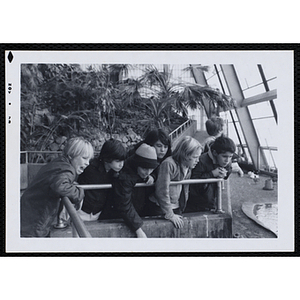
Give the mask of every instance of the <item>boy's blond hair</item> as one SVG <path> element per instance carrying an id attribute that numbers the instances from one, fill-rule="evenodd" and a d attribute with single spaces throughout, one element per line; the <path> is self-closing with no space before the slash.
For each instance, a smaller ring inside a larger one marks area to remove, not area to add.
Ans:
<path id="1" fill-rule="evenodd" d="M 72 159 L 73 158 L 79 156 L 88 157 L 89 159 L 93 158 L 94 154 L 94 150 L 90 142 L 81 137 L 76 137 L 69 139 L 62 152 L 65 156 Z"/>

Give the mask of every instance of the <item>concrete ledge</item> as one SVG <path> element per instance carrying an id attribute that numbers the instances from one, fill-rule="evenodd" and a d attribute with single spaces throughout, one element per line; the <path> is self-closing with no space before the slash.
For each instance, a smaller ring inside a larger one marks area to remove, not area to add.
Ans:
<path id="1" fill-rule="evenodd" d="M 181 229 L 176 229 L 171 222 L 160 217 L 149 217 L 143 218 L 144 222 L 143 229 L 149 238 L 232 238 L 232 218 L 227 214 L 217 214 L 209 212 L 202 212 L 200 213 L 189 213 L 184 215 L 184 227 Z M 129 229 L 122 220 L 100 220 L 102 221 L 84 222 L 92 237 L 101 237 L 126 238 L 135 237 L 135 234 L 129 230 Z"/>

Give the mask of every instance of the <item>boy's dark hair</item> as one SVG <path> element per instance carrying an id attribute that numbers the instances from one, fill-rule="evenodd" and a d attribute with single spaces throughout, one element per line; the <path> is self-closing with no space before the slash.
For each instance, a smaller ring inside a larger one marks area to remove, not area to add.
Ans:
<path id="1" fill-rule="evenodd" d="M 171 140 L 168 134 L 162 129 L 154 129 L 156 130 L 151 130 L 146 136 L 143 142 L 151 146 L 155 146 L 154 145 L 158 140 L 162 142 L 164 145 L 168 146 L 168 150 L 165 156 L 166 157 L 171 155 Z"/>
<path id="2" fill-rule="evenodd" d="M 224 120 L 222 118 L 218 117 L 213 117 L 209 119 L 208 119 L 205 124 L 207 133 L 211 136 L 215 136 L 219 134 L 222 130 L 223 131 L 224 124 Z"/>
<path id="3" fill-rule="evenodd" d="M 114 160 L 125 160 L 127 153 L 125 148 L 122 143 L 118 140 L 112 139 L 108 140 L 103 144 L 99 157 L 99 160 L 104 161 L 109 163 L 113 161 Z"/>
<path id="4" fill-rule="evenodd" d="M 218 154 L 222 153 L 227 152 L 235 153 L 236 147 L 234 141 L 229 138 L 222 135 L 223 136 L 221 136 L 217 138 L 216 139 L 211 146 L 211 150 L 215 150 Z"/>

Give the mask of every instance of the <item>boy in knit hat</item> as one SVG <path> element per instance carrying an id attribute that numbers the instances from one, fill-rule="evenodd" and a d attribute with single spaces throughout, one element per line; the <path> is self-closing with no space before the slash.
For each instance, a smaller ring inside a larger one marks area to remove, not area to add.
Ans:
<path id="1" fill-rule="evenodd" d="M 123 219 L 130 229 L 135 232 L 138 238 L 143 238 L 147 237 L 141 227 L 142 227 L 143 222 L 140 215 L 143 211 L 144 207 L 143 199 L 147 196 L 139 193 L 146 193 L 145 189 L 139 188 L 134 189 L 135 183 L 147 183 L 149 176 L 158 165 L 156 152 L 155 148 L 144 143 L 138 147 L 134 154 L 125 161 L 125 165 L 118 178 L 113 184 L 114 208 Z"/>

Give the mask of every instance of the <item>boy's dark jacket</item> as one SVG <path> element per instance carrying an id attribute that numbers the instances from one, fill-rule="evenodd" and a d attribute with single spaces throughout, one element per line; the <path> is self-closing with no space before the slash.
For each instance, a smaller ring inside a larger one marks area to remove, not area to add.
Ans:
<path id="1" fill-rule="evenodd" d="M 95 189 L 93 190 L 85 190 L 85 197 L 82 205 L 81 210 L 89 214 L 95 214 L 102 211 L 99 218 L 100 219 L 112 218 L 112 189 Z M 105 169 L 103 162 L 98 160 L 98 158 L 92 160 L 90 164 L 78 178 L 78 184 L 111 184 L 117 178 L 119 174 L 111 169 L 108 173 Z"/>
<path id="2" fill-rule="evenodd" d="M 206 183 L 204 184 L 194 184 L 190 185 L 190 191 L 188 203 L 188 207 L 190 208 L 195 205 L 199 208 L 209 208 L 207 209 L 215 208 L 215 200 L 217 196 L 217 183 Z M 213 157 L 210 149 L 208 152 L 204 153 L 200 156 L 199 161 L 195 168 L 192 171 L 191 179 L 203 179 L 214 178 L 212 171 L 220 166 L 213 161 Z M 232 172 L 231 162 L 225 168 L 227 171 L 227 175 L 224 179 L 226 180 Z"/>
<path id="3" fill-rule="evenodd" d="M 76 204 L 84 198 L 84 191 L 73 184 L 77 177 L 76 172 L 67 157 L 61 156 L 41 168 L 32 182 L 21 197 L 21 236 L 26 237 L 41 237 L 49 235 L 51 225 L 57 215 L 61 197 L 67 196 L 72 202 Z"/>
<path id="4" fill-rule="evenodd" d="M 142 226 L 143 222 L 140 216 L 142 216 L 147 196 L 147 191 L 148 187 L 144 188 L 143 187 L 135 188 L 136 183 L 142 183 L 146 181 L 141 178 L 137 173 L 137 167 L 134 162 L 133 155 L 126 160 L 124 168 L 122 169 L 118 178 L 113 183 L 113 193 L 114 207 L 119 214 L 120 217 L 122 217 L 131 230 L 135 231 Z"/>

